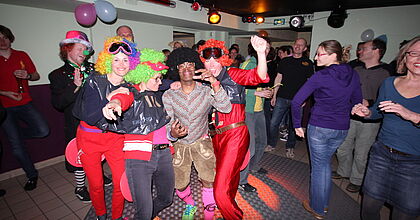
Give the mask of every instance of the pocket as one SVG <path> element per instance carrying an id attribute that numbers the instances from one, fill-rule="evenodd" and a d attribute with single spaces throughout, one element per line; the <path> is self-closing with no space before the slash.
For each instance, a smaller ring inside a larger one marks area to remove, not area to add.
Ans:
<path id="1" fill-rule="evenodd" d="M 173 165 L 174 167 L 178 167 L 181 166 L 184 159 L 184 156 L 186 147 L 184 145 L 180 144 L 174 144 L 174 148 L 175 152 L 172 159 Z"/>
<path id="2" fill-rule="evenodd" d="M 214 151 L 211 139 L 210 138 L 207 138 L 199 140 L 198 148 L 197 151 L 199 155 L 203 158 L 207 160 L 208 159 L 214 156 Z"/>

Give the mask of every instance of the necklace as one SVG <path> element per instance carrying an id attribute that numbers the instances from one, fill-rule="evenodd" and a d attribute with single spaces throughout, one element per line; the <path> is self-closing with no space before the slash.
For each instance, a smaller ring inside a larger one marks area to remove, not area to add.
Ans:
<path id="1" fill-rule="evenodd" d="M 67 59 L 67 63 L 75 69 L 79 69 L 82 77 L 83 77 L 83 82 L 94 70 L 93 65 L 90 65 L 92 64 L 86 62 L 81 65 L 80 66 L 68 60 Z M 69 72 L 71 73 L 67 73 L 67 75 L 70 79 L 74 79 L 74 72 Z"/>

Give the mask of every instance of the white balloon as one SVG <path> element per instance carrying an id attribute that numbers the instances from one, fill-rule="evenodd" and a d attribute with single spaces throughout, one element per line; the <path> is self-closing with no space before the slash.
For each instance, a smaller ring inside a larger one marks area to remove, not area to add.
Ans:
<path id="1" fill-rule="evenodd" d="M 374 39 L 374 31 L 371 29 L 366 29 L 366 30 L 362 32 L 361 36 L 361 40 L 364 42 L 369 41 L 373 39 Z"/>

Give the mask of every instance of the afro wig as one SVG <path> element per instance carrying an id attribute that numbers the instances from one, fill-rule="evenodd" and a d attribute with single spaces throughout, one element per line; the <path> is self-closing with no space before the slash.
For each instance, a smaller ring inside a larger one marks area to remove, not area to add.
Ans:
<path id="1" fill-rule="evenodd" d="M 229 66 L 232 64 L 233 60 L 229 58 L 228 53 L 229 55 L 229 52 L 225 46 L 224 43 L 224 41 L 219 41 L 214 39 L 210 39 L 206 41 L 205 44 L 199 47 L 198 53 L 201 54 L 204 49 L 209 48 L 218 48 L 222 49 L 223 53 L 223 54 L 220 58 L 216 59 L 222 66 Z M 205 60 L 206 61 L 201 55 L 200 58 L 204 64 Z"/>
<path id="2" fill-rule="evenodd" d="M 139 58 L 140 54 L 138 50 L 136 48 L 136 44 L 123 38 L 119 36 L 108 38 L 107 38 L 104 44 L 104 48 L 99 54 L 97 61 L 95 65 L 95 70 L 101 74 L 107 74 L 112 72 L 112 58 L 115 56 L 109 52 L 109 47 L 114 43 L 123 42 L 127 44 L 130 48 L 132 52 L 129 56 L 130 70 L 134 70 L 136 67 L 140 62 Z"/>
<path id="3" fill-rule="evenodd" d="M 142 82 L 146 82 L 158 73 L 163 75 L 166 74 L 168 67 L 162 63 L 165 61 L 165 55 L 161 52 L 152 49 L 146 48 L 141 50 L 141 54 L 140 58 L 141 62 L 136 68 L 124 76 L 124 79 L 128 82 L 135 83 L 133 84 L 138 84 Z"/>
<path id="4" fill-rule="evenodd" d="M 166 62 L 170 69 L 176 72 L 177 72 L 177 67 L 178 65 L 186 62 L 190 62 L 195 64 L 195 69 L 201 69 L 205 67 L 200 59 L 199 54 L 194 50 L 190 48 L 184 47 L 181 48 L 176 49 L 168 56 L 168 60 Z"/>

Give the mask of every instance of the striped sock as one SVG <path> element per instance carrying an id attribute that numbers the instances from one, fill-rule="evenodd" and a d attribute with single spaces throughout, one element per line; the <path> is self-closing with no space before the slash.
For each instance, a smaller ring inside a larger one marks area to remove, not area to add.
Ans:
<path id="1" fill-rule="evenodd" d="M 85 181 L 86 175 L 84 171 L 82 170 L 80 171 L 75 171 L 74 173 L 76 181 L 76 187 L 79 188 L 84 187 L 85 185 Z"/>

